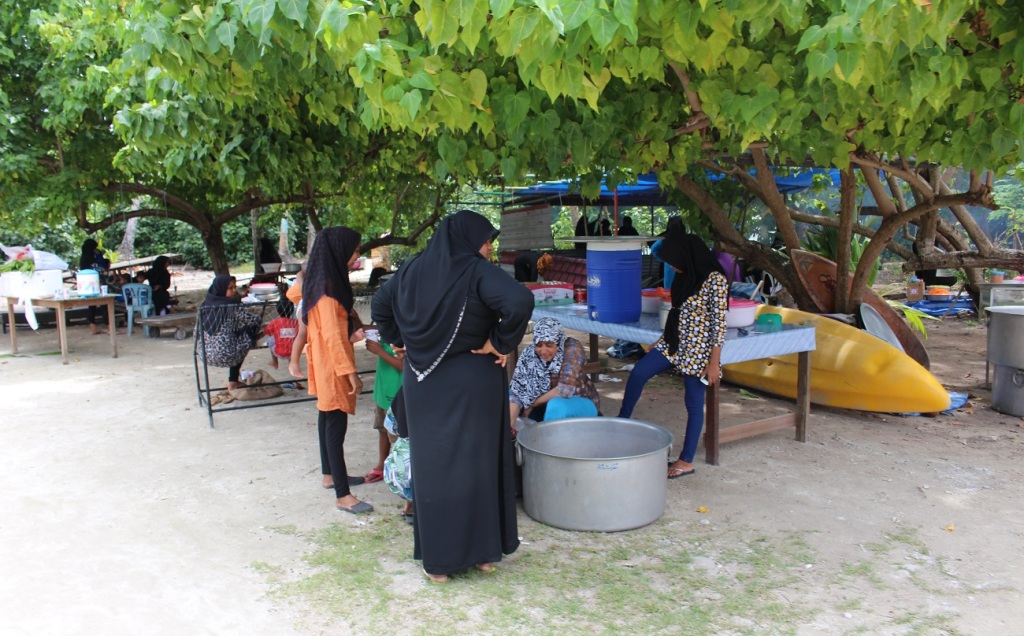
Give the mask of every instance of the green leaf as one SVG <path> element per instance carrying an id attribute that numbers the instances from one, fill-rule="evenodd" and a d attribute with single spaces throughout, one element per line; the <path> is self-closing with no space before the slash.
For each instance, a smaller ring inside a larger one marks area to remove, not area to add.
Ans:
<path id="1" fill-rule="evenodd" d="M 262 39 L 273 17 L 276 6 L 276 0 L 254 0 L 248 5 L 248 9 L 245 15 L 245 22 L 250 28 L 250 32 Z"/>
<path id="2" fill-rule="evenodd" d="M 470 98 L 470 103 L 479 108 L 482 108 L 487 95 L 488 82 L 486 74 L 478 68 L 474 68 L 464 77 L 469 88 Z"/>
<path id="3" fill-rule="evenodd" d="M 805 30 L 802 35 L 798 44 L 795 52 L 798 53 L 809 48 L 824 38 L 827 33 L 822 27 L 816 25 L 812 25 Z"/>
<path id="4" fill-rule="evenodd" d="M 595 0 L 568 0 L 562 4 L 562 15 L 566 31 L 573 31 L 586 23 L 595 10 Z"/>
<path id="5" fill-rule="evenodd" d="M 490 9 L 493 19 L 499 20 L 504 18 L 512 8 L 514 4 L 514 0 L 490 0 Z"/>
<path id="6" fill-rule="evenodd" d="M 861 56 L 859 50 L 851 47 L 845 47 L 838 52 L 837 59 L 840 74 L 843 79 L 855 87 L 858 82 L 859 75 L 856 72 L 860 63 Z"/>
<path id="7" fill-rule="evenodd" d="M 408 113 L 410 121 L 416 120 L 422 101 L 422 95 L 420 91 L 415 89 L 409 91 L 400 99 L 400 104 L 404 110 Z"/>
<path id="8" fill-rule="evenodd" d="M 590 27 L 595 41 L 598 47 L 602 49 L 607 49 L 610 45 L 614 38 L 619 26 L 618 22 L 611 13 L 606 10 L 598 9 L 591 16 L 587 22 Z"/>
<path id="9" fill-rule="evenodd" d="M 305 25 L 307 17 L 308 4 L 308 0 L 278 0 L 278 6 L 285 17 L 296 22 L 301 26 Z"/>
<path id="10" fill-rule="evenodd" d="M 317 36 L 325 32 L 336 37 L 342 34 L 349 24 L 349 13 L 341 7 L 340 3 L 334 2 L 329 2 L 321 17 L 317 32 Z"/>
<path id="11" fill-rule="evenodd" d="M 810 52 L 807 57 L 808 79 L 822 78 L 831 72 L 837 63 L 837 52 L 831 48 L 823 51 L 819 50 Z"/>
<path id="12" fill-rule="evenodd" d="M 226 47 L 229 51 L 233 51 L 235 44 L 235 39 L 238 31 L 238 27 L 234 22 L 228 21 L 224 21 L 219 24 L 216 30 L 218 38 L 222 45 Z"/>
<path id="13" fill-rule="evenodd" d="M 507 119 L 506 124 L 509 129 L 514 129 L 520 126 L 529 114 L 531 103 L 529 95 L 525 92 L 517 92 L 512 98 L 504 103 Z"/>

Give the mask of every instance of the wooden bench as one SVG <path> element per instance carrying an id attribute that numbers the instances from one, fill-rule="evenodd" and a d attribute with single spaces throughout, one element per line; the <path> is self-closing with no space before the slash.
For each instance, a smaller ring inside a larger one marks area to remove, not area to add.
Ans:
<path id="1" fill-rule="evenodd" d="M 180 313 L 173 313 L 157 316 L 141 317 L 134 320 L 134 323 L 143 326 L 149 327 L 149 335 L 153 338 L 160 338 L 161 328 L 166 329 L 175 328 L 174 336 L 178 341 L 186 338 L 194 327 L 196 320 L 196 312 L 182 312 Z"/>

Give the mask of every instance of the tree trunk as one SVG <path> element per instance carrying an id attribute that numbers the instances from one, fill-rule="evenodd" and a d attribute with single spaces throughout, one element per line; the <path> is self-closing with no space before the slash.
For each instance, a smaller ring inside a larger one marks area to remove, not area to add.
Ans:
<path id="1" fill-rule="evenodd" d="M 118 250 L 118 259 L 124 261 L 135 259 L 134 250 L 134 242 L 136 237 L 138 221 L 138 217 L 133 217 L 128 220 L 126 225 L 125 232 Z"/>
<path id="2" fill-rule="evenodd" d="M 226 255 L 226 250 L 221 226 L 214 226 L 202 234 L 203 241 L 209 255 L 214 273 L 218 275 L 223 274 L 229 274 L 229 264 Z"/>

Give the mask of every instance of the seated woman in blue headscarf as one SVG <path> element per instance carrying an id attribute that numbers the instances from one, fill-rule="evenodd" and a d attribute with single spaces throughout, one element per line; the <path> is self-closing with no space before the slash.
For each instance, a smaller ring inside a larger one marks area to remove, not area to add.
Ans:
<path id="1" fill-rule="evenodd" d="M 599 394 L 588 376 L 582 371 L 587 359 L 583 345 L 575 338 L 565 336 L 563 325 L 553 318 L 543 318 L 535 322 L 533 333 L 533 344 L 527 346 L 518 359 L 510 386 L 510 414 L 512 423 L 521 414 L 537 421 L 559 419 L 569 417 L 585 417 L 598 415 L 600 404 Z"/>

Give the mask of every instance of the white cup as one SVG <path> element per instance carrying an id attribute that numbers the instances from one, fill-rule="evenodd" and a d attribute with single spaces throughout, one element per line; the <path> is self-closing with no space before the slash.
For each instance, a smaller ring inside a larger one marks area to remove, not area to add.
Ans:
<path id="1" fill-rule="evenodd" d="M 108 293 L 108 286 L 106 285 L 101 285 L 100 287 L 100 291 L 101 295 L 107 295 Z"/>

